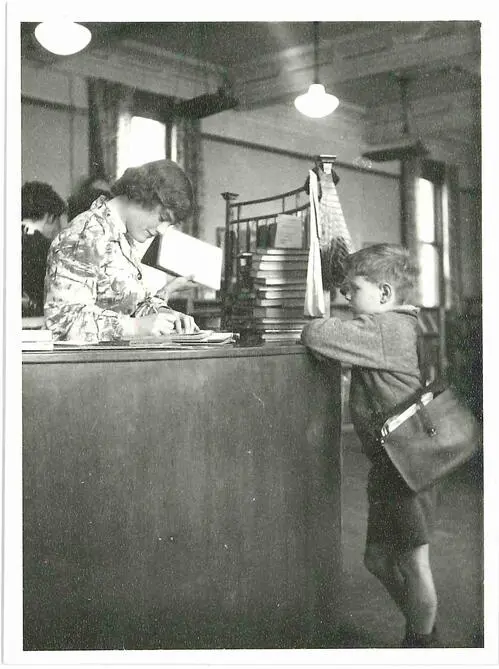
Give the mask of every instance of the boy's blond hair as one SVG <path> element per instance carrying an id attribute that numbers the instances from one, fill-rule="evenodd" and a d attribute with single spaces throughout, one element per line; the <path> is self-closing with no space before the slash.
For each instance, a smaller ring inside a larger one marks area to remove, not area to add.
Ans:
<path id="1" fill-rule="evenodd" d="M 346 260 L 345 269 L 347 276 L 361 276 L 373 283 L 377 284 L 385 281 L 393 286 L 396 292 L 396 297 L 399 304 L 405 303 L 415 298 L 413 294 L 418 282 L 419 269 L 417 263 L 408 249 L 396 244 L 382 243 L 366 247 L 349 255 Z"/>

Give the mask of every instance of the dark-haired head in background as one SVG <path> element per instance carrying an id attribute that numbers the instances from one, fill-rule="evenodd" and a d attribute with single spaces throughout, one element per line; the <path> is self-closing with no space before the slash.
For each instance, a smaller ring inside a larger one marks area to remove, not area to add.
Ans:
<path id="1" fill-rule="evenodd" d="M 22 270 L 23 316 L 43 316 L 43 304 L 44 282 L 47 255 L 52 241 L 60 229 L 60 219 L 66 210 L 66 203 L 49 184 L 37 181 L 30 181 L 23 185 L 21 195 L 22 221 Z"/>
<path id="2" fill-rule="evenodd" d="M 90 209 L 91 204 L 100 196 L 103 195 L 111 196 L 110 184 L 105 179 L 90 177 L 86 177 L 81 180 L 68 198 L 68 221 L 70 221 L 79 214 Z"/>

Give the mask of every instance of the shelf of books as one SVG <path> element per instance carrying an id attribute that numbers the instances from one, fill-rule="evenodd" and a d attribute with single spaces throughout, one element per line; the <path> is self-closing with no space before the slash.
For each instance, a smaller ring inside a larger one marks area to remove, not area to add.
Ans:
<path id="1" fill-rule="evenodd" d="M 242 341 L 264 342 L 290 342 L 299 341 L 302 329 L 307 321 L 304 315 L 304 307 L 309 249 L 285 248 L 257 248 L 255 252 L 242 254 L 241 287 L 232 305 L 231 314 L 232 329 L 239 332 Z"/>

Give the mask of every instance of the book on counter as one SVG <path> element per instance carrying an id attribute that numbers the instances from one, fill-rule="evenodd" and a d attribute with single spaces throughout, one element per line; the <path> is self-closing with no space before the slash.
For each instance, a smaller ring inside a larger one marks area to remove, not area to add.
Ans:
<path id="1" fill-rule="evenodd" d="M 260 318 L 285 319 L 301 319 L 304 315 L 304 310 L 303 305 L 296 307 L 287 307 L 283 306 L 275 307 L 258 306 L 246 307 L 236 307 L 232 310 L 234 315 L 241 315 L 247 318 L 252 318 L 256 319 Z"/>
<path id="2" fill-rule="evenodd" d="M 289 330 L 294 330 L 301 329 L 309 322 L 305 319 L 282 319 L 260 318 L 247 319 L 241 318 L 233 317 L 232 322 L 234 326 L 241 326 L 246 329 L 252 329 L 256 331 Z"/>
<path id="3" fill-rule="evenodd" d="M 295 281 L 301 285 L 306 283 L 307 275 L 307 269 L 301 270 L 297 269 L 286 271 L 275 270 L 269 271 L 265 271 L 258 269 L 251 271 L 251 276 L 253 279 L 274 280 L 282 280 L 282 285 L 289 285 L 291 281 Z"/>
<path id="4" fill-rule="evenodd" d="M 290 286 L 278 286 L 270 288 L 263 288 L 257 285 L 256 290 L 256 299 L 263 300 L 274 300 L 279 301 L 286 300 L 300 299 L 304 302 L 306 291 L 306 287 Z"/>
<path id="5" fill-rule="evenodd" d="M 293 286 L 304 287 L 306 284 L 306 272 L 296 276 L 284 276 L 284 273 L 279 273 L 270 275 L 264 274 L 253 277 L 253 283 L 256 290 L 263 287 L 278 286 L 285 286 L 289 287 Z"/>
<path id="6" fill-rule="evenodd" d="M 272 265 L 285 266 L 295 264 L 302 266 L 308 264 L 308 255 L 302 254 L 298 252 L 286 254 L 271 254 L 259 252 L 258 251 L 251 254 L 252 264 L 253 267 L 257 265 L 262 266 Z"/>
<path id="7" fill-rule="evenodd" d="M 260 337 L 262 341 L 267 342 L 275 342 L 279 341 L 284 342 L 299 342 L 301 339 L 301 329 L 293 329 L 295 330 L 275 331 L 265 331 L 260 333 Z"/>
<path id="8" fill-rule="evenodd" d="M 233 327 L 247 333 L 252 332 L 264 341 L 296 341 L 307 321 L 304 312 L 309 249 L 290 247 L 288 248 L 259 248 L 252 253 L 250 274 L 250 289 L 245 295 L 239 295 L 232 308 L 231 322 Z M 267 340 L 263 337 L 268 334 Z"/>
<path id="9" fill-rule="evenodd" d="M 250 272 L 250 276 L 270 274 L 282 274 L 286 276 L 292 273 L 296 274 L 299 276 L 307 272 L 307 263 L 291 262 L 284 264 L 269 262 L 264 262 L 266 263 L 253 264 Z"/>
<path id="10" fill-rule="evenodd" d="M 269 249 L 265 251 L 258 250 L 252 255 L 251 270 L 250 274 L 253 277 L 277 276 L 282 275 L 286 278 L 298 278 L 302 277 L 306 278 L 308 263 L 307 251 L 302 252 L 298 249 Z M 280 250 L 280 254 L 275 252 Z"/>
<path id="11" fill-rule="evenodd" d="M 304 308 L 302 303 L 299 307 L 285 307 L 281 306 L 277 307 L 266 307 L 264 306 L 260 307 L 256 306 L 253 310 L 253 316 L 256 318 L 289 319 L 301 319 L 304 315 Z"/>
<path id="12" fill-rule="evenodd" d="M 41 342 L 43 341 L 33 342 L 23 341 L 21 345 L 21 351 L 50 351 L 54 350 L 54 342 Z"/>
<path id="13" fill-rule="evenodd" d="M 289 256 L 308 257 L 309 253 L 309 249 L 291 248 L 265 248 L 257 247 L 256 252 L 255 250 L 254 255 L 263 257 L 270 256 L 286 257 Z"/>
<path id="14" fill-rule="evenodd" d="M 289 299 L 284 298 L 268 299 L 261 299 L 258 297 L 255 298 L 241 299 L 235 303 L 233 309 L 237 311 L 238 309 L 246 314 L 257 307 L 264 308 L 287 309 L 292 309 L 296 311 L 303 310 L 304 308 L 304 297 Z"/>
<path id="15" fill-rule="evenodd" d="M 53 342 L 56 348 L 74 349 L 89 348 L 104 348 L 108 347 L 113 348 L 153 348 L 180 349 L 196 345 L 204 347 L 209 346 L 216 346 L 234 343 L 237 339 L 237 333 L 208 330 L 200 330 L 193 333 L 179 333 L 173 332 L 167 335 L 155 336 L 157 335 L 140 335 L 129 337 L 128 339 L 96 342 L 89 342 L 81 340 L 57 340 Z"/>
<path id="16" fill-rule="evenodd" d="M 255 253 L 251 255 L 251 267 L 271 268 L 273 266 L 284 269 L 288 267 L 296 266 L 300 268 L 304 267 L 306 268 L 308 264 L 308 257 L 295 255 L 297 256 L 261 255 Z"/>
<path id="17" fill-rule="evenodd" d="M 297 298 L 291 298 L 285 297 L 264 299 L 259 297 L 255 298 L 254 302 L 254 306 L 259 307 L 274 307 L 297 308 L 299 307 L 304 308 L 304 294 Z"/>
<path id="18" fill-rule="evenodd" d="M 22 350 L 54 350 L 54 345 L 52 331 L 43 329 L 22 329 L 21 344 Z"/>
<path id="19" fill-rule="evenodd" d="M 175 347 L 173 348 L 195 345 L 221 345 L 235 342 L 235 334 L 232 332 L 217 332 L 210 330 L 202 330 L 192 333 L 174 333 L 163 336 L 142 336 L 132 337 L 122 343 L 131 347 Z"/>

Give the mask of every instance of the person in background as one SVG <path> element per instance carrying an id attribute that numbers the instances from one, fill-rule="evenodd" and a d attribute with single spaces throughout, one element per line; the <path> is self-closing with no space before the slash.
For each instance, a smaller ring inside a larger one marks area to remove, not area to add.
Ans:
<path id="1" fill-rule="evenodd" d="M 89 210 L 93 202 L 101 195 L 111 196 L 111 188 L 107 179 L 95 177 L 85 177 L 79 181 L 74 189 L 68 198 L 68 206 L 67 217 L 69 222 L 78 215 L 83 212 Z"/>
<path id="2" fill-rule="evenodd" d="M 37 181 L 31 181 L 24 184 L 21 191 L 22 227 L 22 310 L 23 316 L 42 316 L 44 300 L 44 282 L 47 257 L 51 242 L 60 230 L 60 219 L 66 210 L 66 203 L 49 184 Z"/>
<path id="3" fill-rule="evenodd" d="M 191 316 L 172 310 L 167 303 L 167 294 L 162 290 L 153 295 L 143 281 L 138 247 L 159 233 L 161 227 L 178 224 L 188 216 L 193 204 L 193 191 L 187 176 L 175 162 L 165 159 L 130 168 L 112 185 L 110 198 L 103 194 L 92 204 L 89 210 L 77 215 L 55 239 L 50 249 L 47 263 L 46 294 L 44 309 L 45 327 L 51 330 L 56 340 L 75 340 L 91 343 L 120 340 L 136 336 L 162 336 L 174 331 L 189 333 L 198 329 Z"/>
<path id="4" fill-rule="evenodd" d="M 410 304 L 410 297 L 418 276 L 417 267 L 406 248 L 391 244 L 380 244 L 361 249 L 347 257 L 346 278 L 341 290 L 354 313 L 354 319 L 344 320 L 334 317 L 317 320 L 305 326 L 301 337 L 304 344 L 317 354 L 351 365 L 350 409 L 353 423 L 363 448 L 372 465 L 368 475 L 367 492 L 369 506 L 364 560 L 366 568 L 382 583 L 406 619 L 406 632 L 402 648 L 440 647 L 435 626 L 437 599 L 429 558 L 429 544 L 432 528 L 435 493 L 434 488 L 416 494 L 409 489 L 376 439 L 375 430 L 379 423 L 378 416 L 387 413 L 421 387 L 417 348 L 418 309 Z"/>

